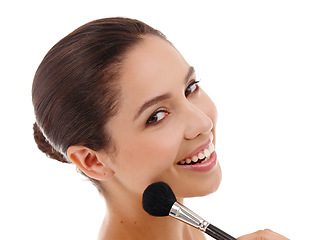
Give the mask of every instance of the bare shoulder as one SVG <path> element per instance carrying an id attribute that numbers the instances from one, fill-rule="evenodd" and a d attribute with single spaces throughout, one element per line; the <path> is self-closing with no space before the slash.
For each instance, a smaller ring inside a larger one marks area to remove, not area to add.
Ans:
<path id="1" fill-rule="evenodd" d="M 264 229 L 266 230 L 262 230 L 249 234 L 245 235 L 237 239 L 240 240 L 289 240 L 289 239 L 269 229 Z"/>

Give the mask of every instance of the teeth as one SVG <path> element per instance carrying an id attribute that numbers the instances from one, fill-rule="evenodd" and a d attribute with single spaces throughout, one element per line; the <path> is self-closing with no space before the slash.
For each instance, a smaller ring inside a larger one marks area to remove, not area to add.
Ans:
<path id="1" fill-rule="evenodd" d="M 206 158 L 206 159 L 201 162 L 203 163 L 205 162 L 208 161 L 209 158 Z"/>
<path id="2" fill-rule="evenodd" d="M 191 159 L 192 161 L 196 163 L 198 161 L 198 157 L 197 156 L 193 156 Z"/>
<path id="3" fill-rule="evenodd" d="M 199 153 L 198 156 L 199 159 L 204 159 L 205 157 L 206 156 L 202 153 Z"/>
<path id="4" fill-rule="evenodd" d="M 205 159 L 201 162 L 205 162 L 209 159 L 210 155 L 214 152 L 214 147 L 213 143 L 211 143 L 208 148 L 209 149 L 205 149 L 203 153 L 201 152 L 194 156 L 190 158 L 183 160 L 182 159 L 179 163 L 182 165 L 186 164 L 190 164 L 191 162 L 196 163 L 200 160 Z"/>
<path id="5" fill-rule="evenodd" d="M 214 146 L 212 142 L 209 146 L 209 150 L 211 154 L 212 153 L 214 152 Z"/>
<path id="6" fill-rule="evenodd" d="M 204 152 L 205 157 L 207 157 L 208 158 L 211 154 L 212 153 L 208 150 L 210 149 L 205 149 Z"/>

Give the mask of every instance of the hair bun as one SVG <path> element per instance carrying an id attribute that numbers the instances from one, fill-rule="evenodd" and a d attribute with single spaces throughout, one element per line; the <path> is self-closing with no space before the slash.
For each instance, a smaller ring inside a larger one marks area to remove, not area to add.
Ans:
<path id="1" fill-rule="evenodd" d="M 46 139 L 36 122 L 33 125 L 34 135 L 34 139 L 37 144 L 38 148 L 49 157 L 57 160 L 64 163 L 70 163 L 70 162 L 66 160 L 66 159 L 60 152 L 56 151 Z"/>

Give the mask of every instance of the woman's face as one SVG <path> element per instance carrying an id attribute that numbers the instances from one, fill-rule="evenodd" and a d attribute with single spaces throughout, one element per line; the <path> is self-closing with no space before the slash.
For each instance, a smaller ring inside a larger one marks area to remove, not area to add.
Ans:
<path id="1" fill-rule="evenodd" d="M 118 113 L 106 126 L 108 131 L 115 143 L 116 152 L 110 161 L 114 172 L 113 180 L 124 190 L 136 194 L 142 194 L 145 188 L 150 184 L 157 181 L 163 181 L 169 184 L 177 197 L 189 197 L 205 195 L 211 193 L 217 189 L 221 180 L 221 172 L 211 145 L 215 143 L 215 127 L 217 116 L 216 108 L 212 101 L 198 85 L 194 70 L 174 47 L 164 40 L 154 36 L 147 36 L 130 51 L 122 67 L 122 75 L 120 81 L 122 93 Z M 204 161 L 198 160 L 204 158 L 203 154 L 208 156 Z M 193 160 L 198 163 L 193 164 Z"/>

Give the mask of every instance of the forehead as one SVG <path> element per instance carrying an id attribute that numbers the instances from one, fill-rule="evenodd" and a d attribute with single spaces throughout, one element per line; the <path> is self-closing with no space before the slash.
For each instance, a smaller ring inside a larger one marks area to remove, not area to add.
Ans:
<path id="1" fill-rule="evenodd" d="M 155 95 L 156 93 L 160 94 L 164 92 L 169 91 L 169 87 L 182 82 L 189 68 L 189 65 L 178 51 L 167 41 L 155 36 L 147 36 L 128 53 L 121 70 L 121 78 L 120 80 L 123 98 L 132 98 L 135 104 L 136 103 Z"/>

